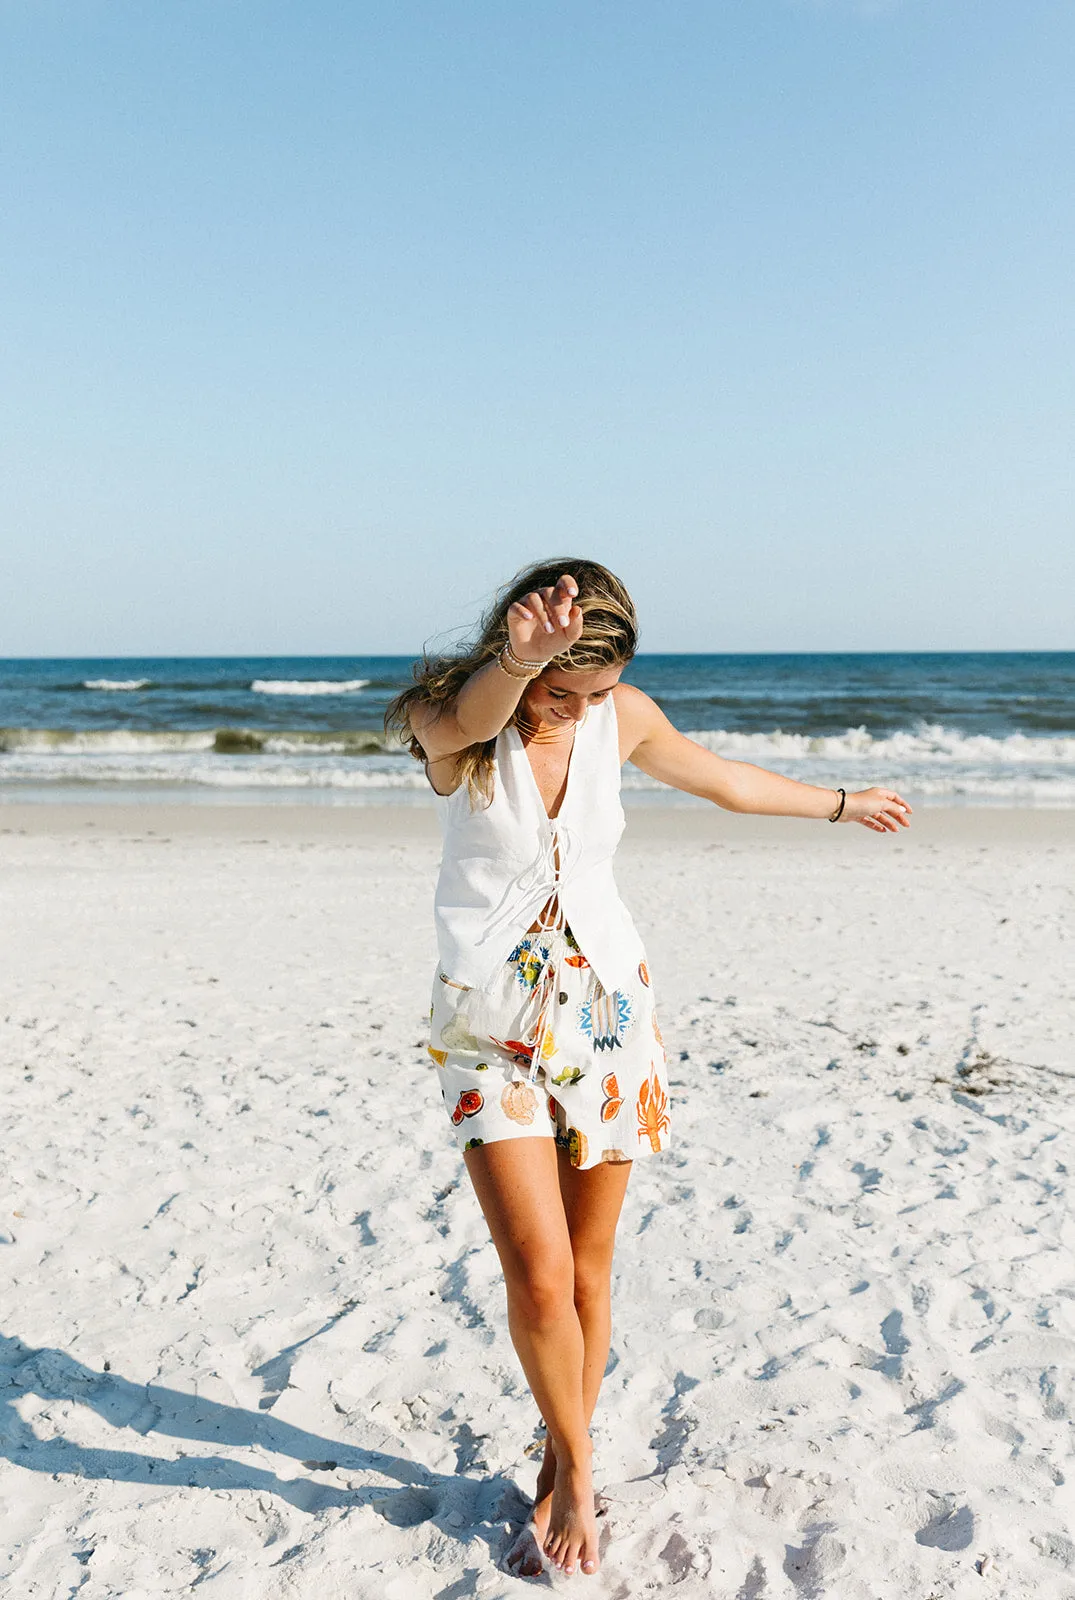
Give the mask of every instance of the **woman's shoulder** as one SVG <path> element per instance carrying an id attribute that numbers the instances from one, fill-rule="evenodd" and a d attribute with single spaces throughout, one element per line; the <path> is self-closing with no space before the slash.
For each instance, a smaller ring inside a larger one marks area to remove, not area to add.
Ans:
<path id="1" fill-rule="evenodd" d="M 663 719 L 663 714 L 653 698 L 632 684 L 620 683 L 615 686 L 610 697 L 614 704 L 618 731 L 620 764 L 630 760 L 634 752 L 655 730 Z"/>
<path id="2" fill-rule="evenodd" d="M 620 681 L 614 685 L 611 696 L 615 703 L 618 712 L 622 713 L 625 708 L 634 708 L 638 710 L 644 707 L 653 707 L 655 703 L 650 696 L 633 684 Z"/>

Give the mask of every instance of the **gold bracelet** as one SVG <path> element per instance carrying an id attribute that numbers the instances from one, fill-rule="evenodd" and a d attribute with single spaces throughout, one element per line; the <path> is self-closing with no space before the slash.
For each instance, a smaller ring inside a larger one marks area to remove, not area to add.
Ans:
<path id="1" fill-rule="evenodd" d="M 497 664 L 504 673 L 515 681 L 529 681 L 538 676 L 540 672 L 544 670 L 544 665 L 540 666 L 537 670 L 517 671 L 508 665 L 502 650 L 495 659 Z"/>
<path id="2" fill-rule="evenodd" d="M 548 662 L 533 662 L 524 660 L 516 655 L 511 646 L 510 639 L 503 646 L 503 651 L 514 665 L 522 669 L 537 672 L 543 671 Z"/>

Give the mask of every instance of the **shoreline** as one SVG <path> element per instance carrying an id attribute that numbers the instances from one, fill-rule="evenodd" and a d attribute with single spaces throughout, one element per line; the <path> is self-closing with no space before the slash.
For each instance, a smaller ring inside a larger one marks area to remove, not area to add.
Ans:
<path id="1" fill-rule="evenodd" d="M 373 841 L 439 840 L 438 818 L 432 805 L 369 804 L 327 807 L 279 803 L 210 805 L 57 801 L 48 803 L 0 802 L 0 835 L 55 837 L 95 834 L 235 841 L 251 834 L 284 842 L 361 844 Z M 626 807 L 627 822 L 621 849 L 628 854 L 636 847 L 678 843 L 685 845 L 796 845 L 815 848 L 927 848 L 934 845 L 1075 847 L 1075 811 L 990 807 L 942 807 L 916 809 L 911 827 L 886 841 L 863 828 L 840 828 L 817 824 L 811 819 L 734 814 L 700 804 L 687 807 L 634 804 Z"/>

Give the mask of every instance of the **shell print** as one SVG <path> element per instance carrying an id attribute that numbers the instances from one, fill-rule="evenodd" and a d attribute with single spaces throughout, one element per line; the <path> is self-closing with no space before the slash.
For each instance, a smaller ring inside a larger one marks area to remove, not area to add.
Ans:
<path id="1" fill-rule="evenodd" d="M 500 1098 L 501 1106 L 506 1116 L 513 1122 L 527 1126 L 532 1125 L 538 1103 L 536 1094 L 528 1084 L 513 1081 L 505 1086 Z"/>
<path id="2" fill-rule="evenodd" d="M 522 1136 L 551 1139 L 562 1165 L 578 1170 L 631 1162 L 666 1149 L 672 1134 L 671 1096 L 650 974 L 644 951 L 638 949 L 619 989 L 607 989 L 572 934 L 536 927 L 514 930 L 512 957 L 501 959 L 492 976 L 470 992 L 444 968 L 435 969 L 431 1025 L 422 1042 L 436 1066 L 435 1082 L 460 1151 Z"/>

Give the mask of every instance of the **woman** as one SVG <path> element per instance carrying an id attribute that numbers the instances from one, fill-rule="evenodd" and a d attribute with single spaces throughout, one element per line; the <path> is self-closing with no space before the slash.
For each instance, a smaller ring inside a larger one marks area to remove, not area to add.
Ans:
<path id="1" fill-rule="evenodd" d="M 627 760 L 664 783 L 733 811 L 858 822 L 881 834 L 907 827 L 910 807 L 892 790 L 875 788 L 852 794 L 815 787 L 710 753 L 677 731 L 647 694 L 619 680 L 638 647 L 634 605 L 620 580 L 595 561 L 566 559 L 530 566 L 495 600 L 473 646 L 458 655 L 419 663 L 415 683 L 390 706 L 385 724 L 400 729 L 436 793 L 445 845 L 435 902 L 440 967 L 434 981 L 430 1048 L 451 1122 L 504 1270 L 510 1334 L 548 1431 L 530 1524 L 504 1560 L 510 1571 L 531 1576 L 541 1572 L 541 1550 L 566 1573 L 599 1570 L 589 1427 L 609 1353 L 611 1267 L 615 1232 L 632 1162 L 667 1147 L 670 1131 L 665 1063 L 643 946 L 615 887 L 610 864 L 624 821 L 619 795 L 620 767 Z"/>

